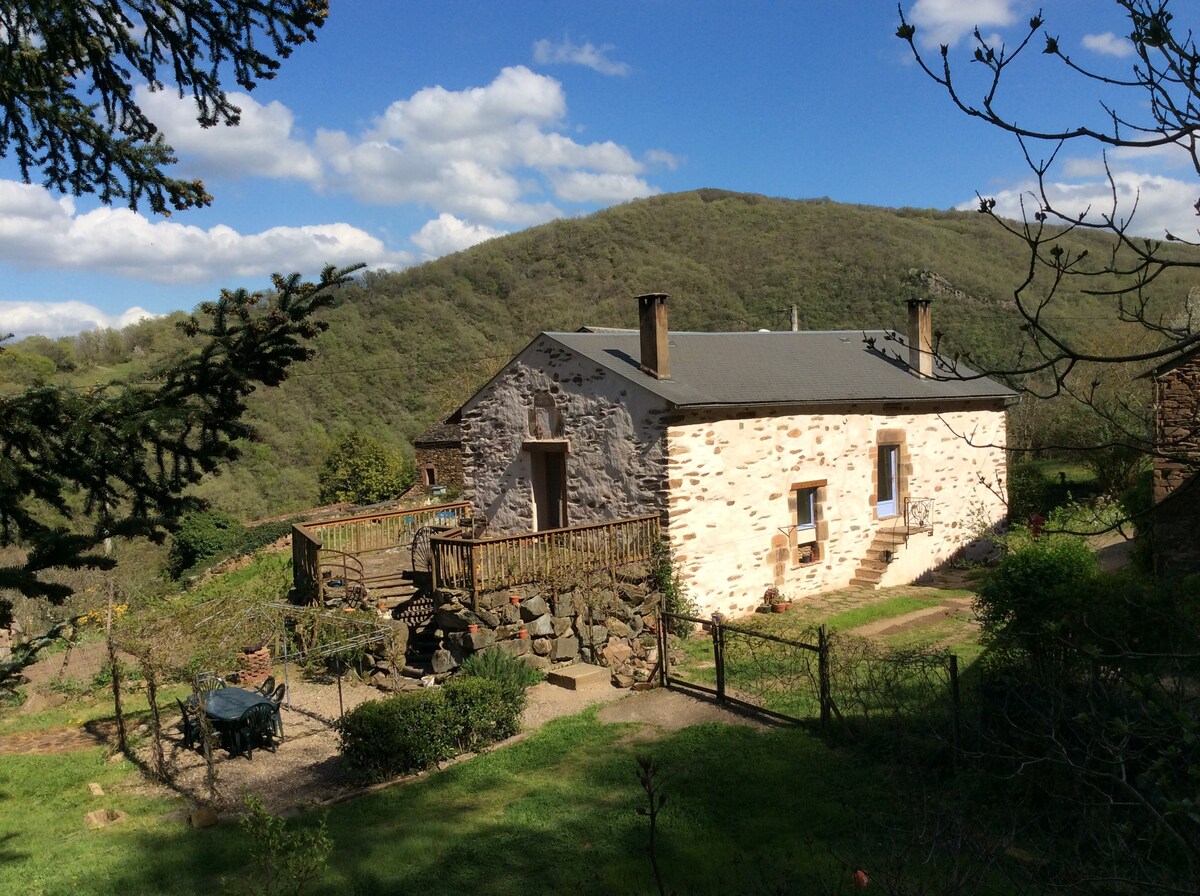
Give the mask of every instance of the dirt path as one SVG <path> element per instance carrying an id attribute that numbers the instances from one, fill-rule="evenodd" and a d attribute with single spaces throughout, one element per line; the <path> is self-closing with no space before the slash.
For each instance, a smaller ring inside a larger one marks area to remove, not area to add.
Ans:
<path id="1" fill-rule="evenodd" d="M 937 605 L 916 610 L 906 614 L 881 620 L 851 629 L 851 634 L 868 638 L 878 638 L 918 628 L 936 619 L 951 618 L 973 620 L 972 599 L 965 597 L 954 597 L 945 599 Z"/>

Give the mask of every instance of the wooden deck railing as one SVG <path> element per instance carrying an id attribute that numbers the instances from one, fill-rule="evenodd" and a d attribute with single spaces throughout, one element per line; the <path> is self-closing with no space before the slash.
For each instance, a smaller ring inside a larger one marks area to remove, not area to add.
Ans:
<path id="1" fill-rule="evenodd" d="M 328 551 L 354 555 L 411 545 L 417 530 L 427 527 L 458 526 L 469 516 L 470 502 L 456 502 L 446 504 L 295 525 L 292 530 L 294 583 L 296 590 L 310 599 L 315 598 L 320 581 L 321 551 Z"/>
<path id="2" fill-rule="evenodd" d="M 430 541 L 435 588 L 467 589 L 473 593 L 551 580 L 579 572 L 588 572 L 635 562 L 649 561 L 660 538 L 660 521 L 657 515 L 510 536 L 475 539 L 449 534 L 432 537 Z"/>

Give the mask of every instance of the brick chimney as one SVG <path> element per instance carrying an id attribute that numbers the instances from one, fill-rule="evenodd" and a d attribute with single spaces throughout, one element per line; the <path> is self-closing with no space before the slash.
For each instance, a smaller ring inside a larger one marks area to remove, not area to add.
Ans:
<path id="1" fill-rule="evenodd" d="M 933 377 L 933 357 L 932 330 L 930 306 L 931 299 L 908 299 L 908 315 L 907 340 L 909 351 L 908 364 L 913 374 L 922 377 Z"/>
<path id="2" fill-rule="evenodd" d="M 668 316 L 667 312 L 668 294 L 658 294 L 638 295 L 640 339 L 640 369 L 659 379 L 670 378 L 668 338 Z"/>

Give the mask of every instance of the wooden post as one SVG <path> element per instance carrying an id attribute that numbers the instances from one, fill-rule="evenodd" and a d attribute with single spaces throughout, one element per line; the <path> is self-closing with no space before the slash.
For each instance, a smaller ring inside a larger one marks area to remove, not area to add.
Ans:
<path id="1" fill-rule="evenodd" d="M 670 684 L 671 676 L 666 664 L 671 661 L 671 653 L 667 638 L 667 621 L 665 608 L 659 603 L 659 629 L 654 634 L 659 643 L 659 683 L 663 688 Z"/>
<path id="2" fill-rule="evenodd" d="M 831 716 L 830 673 L 828 634 L 826 625 L 822 624 L 818 631 L 818 645 L 819 649 L 818 662 L 820 719 L 823 732 L 827 732 Z"/>
<path id="3" fill-rule="evenodd" d="M 722 704 L 726 702 L 724 664 L 724 635 L 722 627 L 720 614 L 714 614 L 712 618 L 712 633 L 714 658 L 716 674 L 716 682 L 718 701 Z"/>
<path id="4" fill-rule="evenodd" d="M 956 768 L 961 747 L 960 691 L 959 686 L 958 660 L 957 655 L 951 654 L 949 658 L 949 667 L 952 707 L 952 743 L 954 764 Z"/>

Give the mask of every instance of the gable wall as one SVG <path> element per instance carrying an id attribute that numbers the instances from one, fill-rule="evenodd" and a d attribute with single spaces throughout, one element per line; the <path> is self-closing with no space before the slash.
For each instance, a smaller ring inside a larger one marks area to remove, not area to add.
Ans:
<path id="1" fill-rule="evenodd" d="M 878 441 L 900 443 L 900 496 L 935 499 L 932 532 L 913 536 L 886 570 L 882 585 L 909 582 L 954 553 L 984 523 L 995 523 L 1005 515 L 1003 501 L 978 480 L 1005 481 L 1005 455 L 1000 447 L 973 447 L 956 433 L 969 433 L 977 446 L 1005 444 L 1005 417 L 1001 403 L 983 409 L 961 405 L 940 415 L 920 413 L 903 403 L 864 411 L 862 407 L 828 408 L 814 414 L 747 412 L 735 419 L 719 420 L 707 415 L 683 415 L 670 427 L 668 473 L 671 490 L 668 531 L 674 555 L 689 585 L 689 593 L 706 612 L 720 611 L 732 615 L 755 610 L 767 585 L 775 584 L 795 598 L 849 585 L 879 530 L 893 525 L 893 520 L 877 520 L 874 507 Z M 795 534 L 788 529 L 795 521 L 794 486 L 822 482 L 818 528 L 822 543 L 822 558 L 808 566 L 795 563 Z"/>
<path id="2" fill-rule="evenodd" d="M 462 421 L 466 492 L 477 513 L 487 515 L 487 535 L 503 535 L 530 531 L 534 528 L 531 454 L 523 447 L 529 432 L 528 415 L 539 392 L 551 395 L 562 418 L 567 452 L 567 525 L 576 525 L 665 511 L 665 419 L 661 401 L 543 337 L 534 342 L 463 408 Z"/>

